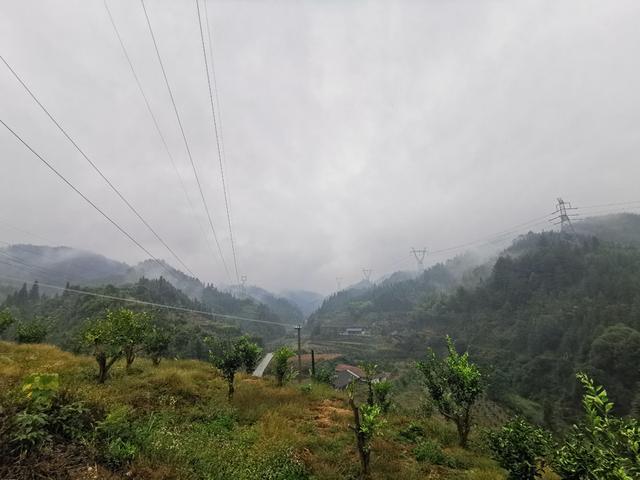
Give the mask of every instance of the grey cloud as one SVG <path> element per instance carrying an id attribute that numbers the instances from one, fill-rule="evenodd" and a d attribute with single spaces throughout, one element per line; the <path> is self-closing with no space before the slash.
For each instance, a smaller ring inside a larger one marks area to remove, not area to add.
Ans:
<path id="1" fill-rule="evenodd" d="M 362 265 L 382 274 L 387 265 L 412 266 L 407 249 L 423 245 L 435 249 L 460 244 L 550 212 L 558 194 L 578 205 L 637 199 L 640 98 L 640 30 L 640 5 L 633 1 L 406 2 L 345 1 L 209 1 L 233 216 L 242 272 L 254 283 L 277 290 L 286 287 L 332 290 L 335 276 L 345 277 L 344 284 L 359 279 Z M 0 5 L 0 42 L 2 53 L 84 148 L 203 280 L 229 282 L 197 226 L 119 49 L 101 1 L 9 0 Z M 5 207 L 1 216 L 12 224 L 63 244 L 89 249 L 129 263 L 143 259 L 143 254 L 57 180 L 5 131 L 0 131 L 0 200 Z M 194 1 L 147 0 L 148 8 L 229 266 L 231 259 Z M 0 115 L 158 256 L 172 260 L 58 133 L 4 68 L 0 68 Z M 196 208 L 199 223 L 206 221 L 138 2 L 109 0 L 112 9 Z M 0 240 L 33 241 L 18 232 L 2 228 Z"/>

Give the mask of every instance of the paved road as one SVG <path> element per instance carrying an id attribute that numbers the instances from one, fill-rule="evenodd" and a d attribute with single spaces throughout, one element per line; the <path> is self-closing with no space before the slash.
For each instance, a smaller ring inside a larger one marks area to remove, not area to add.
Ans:
<path id="1" fill-rule="evenodd" d="M 271 352 L 266 354 L 260 362 L 257 367 L 253 373 L 253 376 L 259 377 L 263 377 L 262 376 L 265 370 L 272 358 L 274 354 Z"/>

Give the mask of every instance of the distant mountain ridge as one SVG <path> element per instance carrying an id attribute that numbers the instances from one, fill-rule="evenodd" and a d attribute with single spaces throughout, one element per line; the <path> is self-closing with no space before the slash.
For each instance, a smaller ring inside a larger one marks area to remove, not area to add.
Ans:
<path id="1" fill-rule="evenodd" d="M 24 244 L 18 244 L 0 248 L 0 300 L 24 283 L 30 283 L 37 280 L 42 284 L 50 284 L 63 287 L 67 283 L 89 287 L 101 286 L 111 284 L 116 286 L 137 283 L 141 278 L 156 279 L 162 277 L 188 297 L 200 301 L 211 286 L 176 269 L 161 259 L 159 263 L 154 260 L 149 259 L 132 266 L 89 251 L 63 246 L 47 246 Z M 252 299 L 266 306 L 286 323 L 302 323 L 305 316 L 295 303 L 258 287 L 248 287 L 247 296 Z M 228 292 L 240 298 L 239 286 L 225 287 Z M 47 286 L 42 285 L 42 292 L 48 292 Z"/>

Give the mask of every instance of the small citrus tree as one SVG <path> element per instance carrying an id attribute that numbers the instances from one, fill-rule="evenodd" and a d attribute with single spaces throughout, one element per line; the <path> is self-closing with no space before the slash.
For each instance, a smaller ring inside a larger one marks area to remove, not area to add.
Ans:
<path id="1" fill-rule="evenodd" d="M 500 430 L 487 433 L 489 447 L 493 453 L 493 457 L 503 468 L 509 472 L 508 480 L 534 480 L 543 474 L 545 459 L 549 454 L 553 446 L 553 441 L 550 433 L 541 428 L 532 425 L 521 418 L 517 417 L 507 422 Z"/>
<path id="2" fill-rule="evenodd" d="M 384 422 L 382 418 L 382 410 L 379 405 L 366 403 L 358 406 L 354 401 L 356 382 L 351 382 L 348 387 L 349 406 L 351 407 L 354 417 L 354 425 L 349 425 L 356 437 L 356 444 L 361 466 L 361 478 L 368 478 L 371 453 L 371 441 L 375 435 L 379 435 Z"/>
<path id="3" fill-rule="evenodd" d="M 144 341 L 151 329 L 150 318 L 147 312 L 135 312 L 129 309 L 122 308 L 108 313 L 112 316 L 120 335 L 122 344 L 122 348 L 126 363 L 126 369 L 129 370 L 137 355 L 145 349 Z"/>
<path id="4" fill-rule="evenodd" d="M 586 414 L 582 423 L 573 426 L 573 429 L 554 457 L 553 462 L 554 471 L 567 480 L 595 479 L 602 480 L 630 480 L 640 478 L 640 422 L 633 418 L 627 419 L 614 416 L 611 412 L 614 405 L 609 399 L 606 390 L 601 386 L 594 385 L 593 381 L 582 372 L 577 375 L 585 390 L 582 403 Z"/>
<path id="5" fill-rule="evenodd" d="M 5 309 L 1 311 L 0 312 L 0 335 L 2 335 L 7 328 L 14 323 L 14 318 L 10 310 L 9 309 Z"/>
<path id="6" fill-rule="evenodd" d="M 16 327 L 15 334 L 15 338 L 18 343 L 42 343 L 49 332 L 48 327 L 41 319 L 37 318 L 27 323 L 19 322 Z"/>
<path id="7" fill-rule="evenodd" d="M 85 343 L 93 348 L 93 354 L 99 367 L 98 382 L 105 383 L 109 371 L 116 361 L 125 356 L 127 363 L 127 369 L 132 364 L 137 353 L 143 349 L 143 340 L 149 326 L 149 320 L 147 314 L 143 312 L 134 312 L 124 308 L 116 310 L 107 310 L 104 317 L 89 324 L 84 332 L 83 338 Z"/>
<path id="8" fill-rule="evenodd" d="M 254 366 L 261 350 L 256 344 L 251 342 L 245 337 L 241 337 L 234 340 L 225 339 L 223 340 L 215 340 L 207 337 L 206 341 L 210 347 L 210 360 L 221 373 L 226 380 L 228 385 L 228 399 L 231 400 L 235 390 L 234 384 L 236 372 L 244 366 L 245 368 Z"/>
<path id="9" fill-rule="evenodd" d="M 295 352 L 287 346 L 283 346 L 274 352 L 275 369 L 275 373 L 278 386 L 282 386 L 293 374 L 292 370 L 288 364 L 288 360 L 295 355 Z"/>
<path id="10" fill-rule="evenodd" d="M 460 446 L 466 448 L 472 423 L 471 411 L 474 404 L 484 391 L 484 382 L 480 371 L 476 365 L 469 361 L 468 352 L 461 355 L 457 352 L 451 338 L 447 336 L 448 357 L 440 360 L 430 348 L 426 360 L 417 364 L 418 370 L 423 374 L 426 388 L 437 409 L 446 419 L 455 423 L 458 433 Z"/>
<path id="11" fill-rule="evenodd" d="M 154 366 L 159 366 L 162 357 L 165 356 L 169 349 L 172 338 L 171 332 L 167 329 L 154 325 L 148 331 L 143 341 L 145 353 L 150 357 Z"/>
<path id="12" fill-rule="evenodd" d="M 250 339 L 246 336 L 241 336 L 236 342 L 236 348 L 240 353 L 245 370 L 248 373 L 252 373 L 257 366 L 262 350 L 256 343 L 250 341 Z"/>

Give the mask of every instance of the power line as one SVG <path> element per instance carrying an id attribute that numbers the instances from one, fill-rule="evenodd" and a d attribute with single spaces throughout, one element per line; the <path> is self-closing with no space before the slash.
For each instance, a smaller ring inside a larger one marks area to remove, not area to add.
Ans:
<path id="1" fill-rule="evenodd" d="M 176 104 L 173 94 L 159 50 L 155 35 L 148 15 L 144 0 L 140 0 L 144 13 L 149 32 L 153 43 L 156 54 L 169 95 L 180 130 L 188 156 L 197 184 L 198 188 L 207 216 L 213 235 L 216 244 L 227 276 L 230 277 L 229 271 L 225 260 L 222 251 L 215 229 L 212 219 L 203 191 L 197 171 L 186 136 L 182 122 Z"/>
<path id="2" fill-rule="evenodd" d="M 214 106 L 214 100 L 205 44 L 199 1 L 195 0 L 196 5 L 203 56 L 206 75 L 214 130 L 216 142 L 218 158 L 226 212 L 230 236 L 230 240 L 237 282 L 240 283 L 237 258 L 235 247 L 230 211 L 230 207 L 227 194 L 227 190 L 223 165 L 221 145 L 216 116 L 216 110 Z M 210 47 L 210 52 L 213 66 L 213 51 Z"/>
<path id="3" fill-rule="evenodd" d="M 622 206 L 636 204 L 640 203 L 640 200 L 636 200 L 634 201 L 612 203 L 596 205 L 579 206 L 575 208 L 582 210 L 596 208 L 609 207 L 618 206 Z"/>
<path id="4" fill-rule="evenodd" d="M 16 227 L 7 223 L 4 219 L 0 218 L 0 226 L 3 226 L 26 235 L 48 243 L 51 243 L 51 241 L 41 236 L 25 230 Z"/>
<path id="5" fill-rule="evenodd" d="M 219 129 L 220 141 L 223 163 L 227 179 L 229 176 L 229 170 L 227 169 L 226 152 L 223 130 L 222 109 L 219 97 L 219 92 L 216 73 L 215 64 L 213 56 L 213 46 L 212 35 L 209 18 L 207 4 L 207 0 L 204 0 L 205 23 L 207 31 L 211 63 L 211 69 L 215 99 L 216 100 Z M 229 182 L 227 182 L 227 198 L 229 205 L 229 209 L 231 212 L 231 186 Z M 236 251 L 238 251 L 238 246 L 236 245 Z"/>
<path id="6" fill-rule="evenodd" d="M 41 274 L 49 274 L 55 271 L 42 267 L 35 266 L 23 261 L 23 260 L 8 253 L 4 251 L 0 250 L 0 256 L 5 258 L 14 263 L 10 263 L 2 262 L 10 266 L 17 267 L 18 265 L 35 270 L 39 270 Z"/>
<path id="7" fill-rule="evenodd" d="M 115 186 L 103 173 L 98 167 L 86 154 L 40 101 L 17 73 L 0 54 L 0 58 L 14 76 L 36 103 L 43 111 L 66 138 L 107 184 L 111 189 L 127 206 L 147 228 L 162 244 L 171 254 L 191 275 L 195 277 L 195 275 L 176 253 L 169 246 L 151 226 L 130 202 L 124 196 Z"/>
<path id="8" fill-rule="evenodd" d="M 223 161 L 226 170 L 226 155 L 223 131 L 221 107 L 221 103 L 219 99 L 215 66 L 213 55 L 213 44 L 207 5 L 207 0 L 204 0 L 205 23 L 207 32 L 211 63 L 211 69 L 215 99 L 216 101 L 218 118 L 220 139 Z M 227 185 L 227 192 L 229 200 L 229 203 L 231 203 L 230 187 Z"/>
<path id="9" fill-rule="evenodd" d="M 205 242 L 209 247 L 214 255 L 216 255 L 211 244 L 201 223 L 198 219 L 194 206 L 183 179 L 177 166 L 174 158 L 169 148 L 165 137 L 159 125 L 157 118 L 152 109 L 150 103 L 125 45 L 107 2 L 107 0 L 104 0 L 104 5 L 116 36 L 120 45 L 125 58 L 129 66 L 136 83 L 139 91 L 143 99 L 156 131 L 161 140 L 164 149 L 169 159 L 187 201 L 192 214 L 205 240 Z"/>
<path id="10" fill-rule="evenodd" d="M 494 238 L 502 235 L 506 235 L 518 231 L 519 227 L 529 226 L 533 226 L 545 222 L 541 222 L 541 220 L 549 218 L 551 214 L 548 214 L 513 226 L 506 230 L 495 233 L 467 243 L 450 247 L 445 248 L 438 250 L 431 251 L 430 254 L 434 254 L 456 250 L 477 244 L 485 240 Z"/>
<path id="11" fill-rule="evenodd" d="M 167 309 L 198 314 L 210 316 L 214 318 L 221 318 L 228 319 L 275 325 L 285 327 L 292 327 L 292 325 L 283 323 L 268 321 L 232 315 L 222 314 L 210 311 L 198 310 L 146 301 L 130 298 L 126 298 L 96 293 L 72 288 L 62 287 L 61 286 L 38 282 L 40 286 L 58 290 L 72 292 L 77 294 L 126 302 Z M 12 281 L 24 281 L 17 278 L 6 276 L 0 276 L 1 279 Z"/>
<path id="12" fill-rule="evenodd" d="M 165 270 L 169 272 L 165 264 L 164 264 L 152 254 L 141 244 L 122 227 L 94 203 L 75 186 L 27 143 L 10 127 L 0 118 L 0 123 L 34 155 L 56 175 L 63 181 L 106 219 L 139 248 Z"/>
<path id="13" fill-rule="evenodd" d="M 629 207 L 622 210 L 617 209 L 604 211 L 595 212 L 587 217 L 577 218 L 574 222 L 578 221 L 583 222 L 591 218 L 601 217 L 613 214 L 617 214 L 632 213 L 630 210 L 635 210 L 640 209 L 640 205 L 635 207 Z M 575 207 L 580 211 L 582 207 Z"/>

